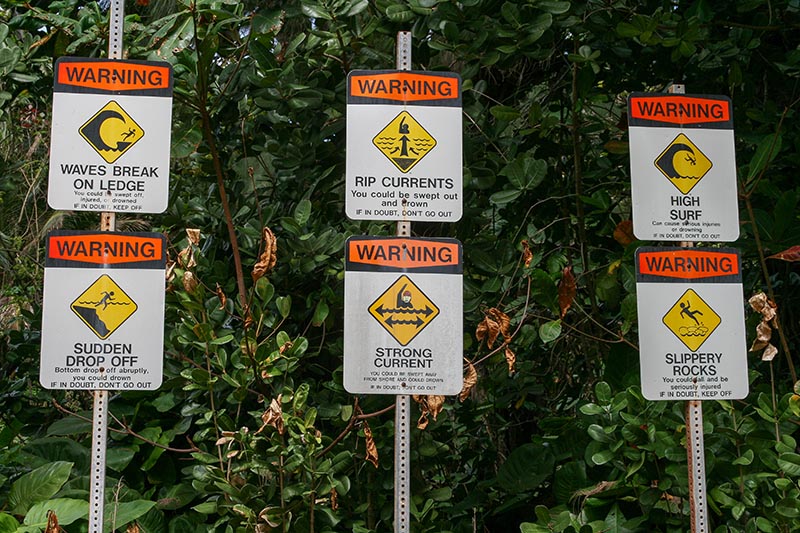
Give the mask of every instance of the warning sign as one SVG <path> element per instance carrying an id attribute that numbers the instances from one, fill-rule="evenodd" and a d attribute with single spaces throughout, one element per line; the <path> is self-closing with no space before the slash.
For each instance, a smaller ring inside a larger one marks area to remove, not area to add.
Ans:
<path id="1" fill-rule="evenodd" d="M 113 163 L 144 136 L 144 131 L 125 111 L 116 101 L 110 101 L 79 129 L 80 134 L 107 163 Z"/>
<path id="2" fill-rule="evenodd" d="M 377 394 L 457 394 L 462 387 L 463 303 L 461 243 L 451 239 L 427 239 L 392 237 L 352 237 L 346 242 L 345 277 L 344 368 L 344 386 L 350 393 Z"/>
<path id="3" fill-rule="evenodd" d="M 739 251 L 734 249 L 677 248 L 645 248 L 636 251 L 636 269 L 642 392 L 645 397 L 652 400 L 689 399 L 738 399 L 747 396 L 748 384 L 744 321 L 744 302 L 742 290 Z"/>
<path id="4" fill-rule="evenodd" d="M 137 309 L 136 303 L 108 275 L 103 274 L 89 287 L 72 302 L 71 309 L 100 339 L 106 339 L 124 323 Z"/>
<path id="5" fill-rule="evenodd" d="M 689 350 L 697 351 L 702 345 L 721 323 L 721 317 L 692 289 L 688 289 L 670 309 L 663 318 L 663 322 Z"/>
<path id="6" fill-rule="evenodd" d="M 436 146 L 436 141 L 414 118 L 409 112 L 403 111 L 382 130 L 373 140 L 373 144 L 402 172 L 407 172 L 412 168 L 431 150 Z"/>
<path id="7" fill-rule="evenodd" d="M 48 235 L 45 262 L 40 381 L 48 389 L 128 390 L 153 390 L 159 388 L 162 378 L 164 310 L 165 236 L 153 233 L 126 233 L 58 231 Z"/>
<path id="8" fill-rule="evenodd" d="M 655 161 L 655 165 L 670 182 L 684 195 L 689 193 L 712 168 L 712 163 L 686 135 L 681 132 L 658 157 Z"/>
<path id="9" fill-rule="evenodd" d="M 168 203 L 173 79 L 171 66 L 167 63 L 62 57 L 57 60 L 55 68 L 48 191 L 48 204 L 54 209 L 64 210 L 148 213 L 159 213 L 165 210 Z"/>
<path id="10" fill-rule="evenodd" d="M 634 93 L 628 99 L 628 117 L 630 140 L 631 180 L 634 234 L 643 240 L 724 242 L 736 240 L 739 235 L 738 200 L 731 100 L 723 96 L 696 96 L 673 94 Z"/>
<path id="11" fill-rule="evenodd" d="M 361 220 L 458 221 L 462 213 L 462 135 L 460 78 L 455 73 L 399 71 L 354 71 L 348 75 L 346 185 L 346 214 L 350 219 Z"/>
<path id="12" fill-rule="evenodd" d="M 389 288 L 370 305 L 369 312 L 386 330 L 397 342 L 404 346 L 416 337 L 439 313 L 439 309 L 407 276 L 403 275 L 396 280 Z"/>

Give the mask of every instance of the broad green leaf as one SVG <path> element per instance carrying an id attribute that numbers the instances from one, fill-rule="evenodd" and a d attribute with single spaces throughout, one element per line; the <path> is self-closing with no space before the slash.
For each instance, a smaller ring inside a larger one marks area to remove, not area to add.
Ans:
<path id="1" fill-rule="evenodd" d="M 283 318 L 287 318 L 291 310 L 291 296 L 280 296 L 275 299 L 277 309 Z"/>
<path id="2" fill-rule="evenodd" d="M 782 145 L 782 133 L 766 136 L 759 142 L 755 153 L 750 162 L 748 172 L 748 182 L 758 176 L 765 167 L 777 156 L 781 149 Z"/>
<path id="3" fill-rule="evenodd" d="M 490 112 L 493 116 L 499 120 L 510 121 L 518 118 L 520 114 L 518 110 L 512 107 L 503 105 L 497 105 L 490 108 Z"/>
<path id="4" fill-rule="evenodd" d="M 48 517 L 47 518 L 48 511 L 53 511 L 56 515 L 60 525 L 68 525 L 79 519 L 88 517 L 89 506 L 87 501 L 67 498 L 60 498 L 39 502 L 30 508 L 25 517 L 24 522 L 25 526 L 34 526 L 43 528 L 47 525 Z"/>
<path id="5" fill-rule="evenodd" d="M 557 339 L 561 334 L 562 328 L 562 324 L 560 319 L 542 324 L 539 329 L 539 336 L 543 342 L 548 343 L 553 341 Z"/>
<path id="6" fill-rule="evenodd" d="M 14 533 L 20 525 L 15 518 L 8 514 L 4 513 L 0 513 L 0 533 Z"/>
<path id="7" fill-rule="evenodd" d="M 298 224 L 303 225 L 309 220 L 311 213 L 311 203 L 308 199 L 304 198 L 297 205 L 294 212 L 294 218 Z"/>
<path id="8" fill-rule="evenodd" d="M 535 159 L 528 154 L 522 154 L 516 158 L 502 169 L 500 174 L 508 177 L 509 181 L 515 188 L 525 190 L 534 189 L 544 180 L 547 170 L 547 162 L 539 159 Z"/>
<path id="9" fill-rule="evenodd" d="M 784 498 L 776 503 L 775 508 L 776 512 L 784 517 L 793 518 L 800 517 L 800 502 L 795 498 Z"/>
<path id="10" fill-rule="evenodd" d="M 9 506 L 14 514 L 25 515 L 33 505 L 48 499 L 55 495 L 61 487 L 69 478 L 73 466 L 71 462 L 56 461 L 38 468 L 20 477 L 11 487 L 8 498 Z"/>
<path id="11" fill-rule="evenodd" d="M 550 453 L 533 444 L 525 444 L 512 451 L 507 460 L 503 463 L 498 471 L 497 480 L 504 489 L 512 493 L 534 489 L 540 485 L 553 474 L 554 466 L 554 459 Z"/>
<path id="12" fill-rule="evenodd" d="M 137 519 L 145 514 L 155 506 L 155 502 L 146 500 L 135 500 L 126 502 L 108 502 L 104 507 L 104 523 L 107 531 L 113 531 Z"/>
<path id="13" fill-rule="evenodd" d="M 501 191 L 495 193 L 490 196 L 490 201 L 496 205 L 500 207 L 504 206 L 514 201 L 521 195 L 522 191 L 514 189 L 509 190 L 505 190 Z"/>
<path id="14" fill-rule="evenodd" d="M 324 299 L 320 299 L 317 303 L 312 320 L 312 325 L 319 326 L 325 321 L 329 314 L 329 308 L 327 303 Z"/>
<path id="15" fill-rule="evenodd" d="M 592 455 L 591 460 L 595 465 L 602 465 L 607 463 L 613 460 L 615 456 L 614 452 L 610 450 L 603 450 Z"/>
<path id="16" fill-rule="evenodd" d="M 800 476 L 800 455 L 795 453 L 783 453 L 778 456 L 778 465 L 781 470 L 788 475 L 795 477 Z"/>

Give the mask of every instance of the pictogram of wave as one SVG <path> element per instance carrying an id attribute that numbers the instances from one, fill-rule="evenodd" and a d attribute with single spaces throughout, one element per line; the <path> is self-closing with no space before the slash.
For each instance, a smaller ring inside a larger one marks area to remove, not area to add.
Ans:
<path id="1" fill-rule="evenodd" d="M 103 303 L 104 302 L 86 301 L 78 301 L 77 304 L 99 306 L 102 302 L 104 305 L 131 305 L 131 302 L 122 302 L 110 301 Z"/>
<path id="2" fill-rule="evenodd" d="M 681 336 L 688 337 L 694 336 L 703 337 L 708 334 L 709 328 L 705 326 L 701 325 L 699 326 L 681 326 L 679 329 L 679 333 Z"/>

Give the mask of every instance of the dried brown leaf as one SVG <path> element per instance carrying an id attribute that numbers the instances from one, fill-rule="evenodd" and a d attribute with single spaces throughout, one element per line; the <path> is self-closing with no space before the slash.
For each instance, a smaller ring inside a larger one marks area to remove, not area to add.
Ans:
<path id="1" fill-rule="evenodd" d="M 772 344 L 768 344 L 764 350 L 762 354 L 762 361 L 772 361 L 777 353 L 778 351 L 776 347 Z"/>
<path id="2" fill-rule="evenodd" d="M 478 326 L 476 330 L 476 337 L 478 341 L 482 341 L 486 338 L 488 347 L 491 349 L 500 332 L 500 326 L 498 323 L 487 316 L 485 316 L 482 322 Z"/>
<path id="3" fill-rule="evenodd" d="M 633 225 L 631 220 L 623 220 L 618 224 L 613 233 L 614 239 L 623 246 L 626 246 L 635 241 L 636 239 L 633 233 Z"/>
<path id="4" fill-rule="evenodd" d="M 516 356 L 514 352 L 513 352 L 508 345 L 506 345 L 504 354 L 507 362 L 508 368 L 508 372 L 512 374 L 516 372 Z"/>
<path id="5" fill-rule="evenodd" d="M 182 278 L 183 287 L 187 292 L 192 293 L 198 288 L 199 282 L 197 278 L 193 273 L 189 271 L 185 271 Z"/>
<path id="6" fill-rule="evenodd" d="M 372 464 L 377 469 L 379 466 L 379 462 L 378 453 L 374 438 L 369 425 L 367 421 L 364 419 L 363 424 L 366 446 L 366 460 Z"/>
<path id="7" fill-rule="evenodd" d="M 331 488 L 330 497 L 330 502 L 331 508 L 334 512 L 335 511 L 339 508 L 338 501 L 338 493 L 335 488 Z"/>
<path id="8" fill-rule="evenodd" d="M 291 341 L 286 341 L 283 345 L 279 347 L 279 352 L 280 354 L 284 354 L 285 352 L 293 347 L 293 342 Z"/>
<path id="9" fill-rule="evenodd" d="M 140 533 L 140 529 L 137 522 L 131 522 L 126 528 L 126 533 Z"/>
<path id="10" fill-rule="evenodd" d="M 510 341 L 511 334 L 510 333 L 510 319 L 508 315 L 494 307 L 488 310 L 488 316 L 499 325 L 500 332 L 506 341 Z"/>
<path id="11" fill-rule="evenodd" d="M 777 259 L 785 261 L 792 262 L 800 261 L 800 245 L 796 245 L 788 249 L 773 255 L 772 255 L 767 258 L 773 259 Z"/>
<path id="12" fill-rule="evenodd" d="M 220 306 L 219 309 L 225 309 L 227 301 L 227 297 L 218 282 L 216 285 L 216 294 L 220 302 Z"/>
<path id="13" fill-rule="evenodd" d="M 263 413 L 261 417 L 263 424 L 261 428 L 254 433 L 259 434 L 268 426 L 274 427 L 280 435 L 283 435 L 285 431 L 284 420 L 283 420 L 281 403 L 282 395 L 278 395 L 277 399 L 272 399 L 269 408 Z"/>
<path id="14" fill-rule="evenodd" d="M 764 294 L 766 293 L 760 292 L 751 297 L 748 302 L 754 310 L 762 315 L 762 319 L 766 321 L 771 321 L 777 316 L 777 305 Z"/>
<path id="15" fill-rule="evenodd" d="M 174 271 L 177 265 L 176 261 L 169 260 L 166 262 L 165 279 L 167 283 L 172 282 L 175 276 Z"/>
<path id="16" fill-rule="evenodd" d="M 522 240 L 521 243 L 523 250 L 523 259 L 525 267 L 530 267 L 533 257 L 533 255 L 527 240 Z"/>
<path id="17" fill-rule="evenodd" d="M 558 298 L 560 309 L 560 317 L 563 319 L 570 308 L 576 295 L 576 279 L 572 271 L 572 266 L 570 265 L 564 268 L 562 272 L 562 277 L 558 285 Z"/>
<path id="18" fill-rule="evenodd" d="M 435 420 L 443 408 L 445 397 L 438 395 L 412 395 L 413 400 L 419 404 L 421 412 L 417 425 L 417 429 L 425 430 L 429 422 L 428 418 L 429 414 Z"/>
<path id="19" fill-rule="evenodd" d="M 264 244 L 264 249 L 257 263 L 253 266 L 252 277 L 253 281 L 256 281 L 265 275 L 270 273 L 276 264 L 277 240 L 270 228 L 265 226 L 262 231 L 262 236 Z"/>
<path id="20" fill-rule="evenodd" d="M 189 240 L 192 245 L 198 246 L 200 243 L 201 229 L 187 228 L 185 231 Z"/>
<path id="21" fill-rule="evenodd" d="M 44 533 L 58 533 L 61 531 L 56 514 L 56 513 L 51 510 L 47 510 L 47 524 Z"/>
<path id="22" fill-rule="evenodd" d="M 462 390 L 459 394 L 459 399 L 462 403 L 468 397 L 474 387 L 476 386 L 478 378 L 477 371 L 472 363 L 468 363 L 467 366 L 466 373 L 463 380 Z"/>

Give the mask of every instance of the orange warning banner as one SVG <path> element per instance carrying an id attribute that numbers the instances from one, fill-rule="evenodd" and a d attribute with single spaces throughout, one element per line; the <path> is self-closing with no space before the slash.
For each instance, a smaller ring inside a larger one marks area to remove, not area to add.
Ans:
<path id="1" fill-rule="evenodd" d="M 645 282 L 647 277 L 669 278 L 680 281 L 713 278 L 723 278 L 727 281 L 741 280 L 740 263 L 740 258 L 738 250 L 732 249 L 689 249 L 639 248 L 636 253 L 637 280 Z"/>
<path id="2" fill-rule="evenodd" d="M 630 126 L 645 125 L 637 121 L 641 121 L 661 123 L 669 125 L 723 125 L 732 128 L 732 105 L 729 98 L 722 96 L 710 97 L 702 96 L 670 95 L 635 93 L 629 97 L 628 108 Z"/>
<path id="3" fill-rule="evenodd" d="M 348 75 L 348 103 L 357 103 L 358 99 L 381 100 L 393 102 L 445 102 L 460 105 L 461 98 L 460 89 L 460 79 L 458 75 L 453 73 L 426 73 L 407 71 L 354 71 Z"/>
<path id="4" fill-rule="evenodd" d="M 164 236 L 156 233 L 77 232 L 53 232 L 48 236 L 46 266 L 70 266 L 75 263 L 107 266 L 138 264 L 151 264 L 156 267 L 155 263 L 160 264 L 162 269 L 165 262 Z"/>
<path id="5" fill-rule="evenodd" d="M 392 238 L 368 237 L 351 237 L 346 244 L 346 270 L 411 270 L 433 272 L 448 272 L 461 271 L 461 243 L 453 239 L 424 239 L 396 237 Z"/>
<path id="6" fill-rule="evenodd" d="M 69 92 L 100 92 L 144 94 L 171 92 L 172 84 L 172 69 L 168 63 L 121 60 L 108 60 L 85 58 L 62 57 L 56 62 L 54 86 L 56 91 Z"/>

